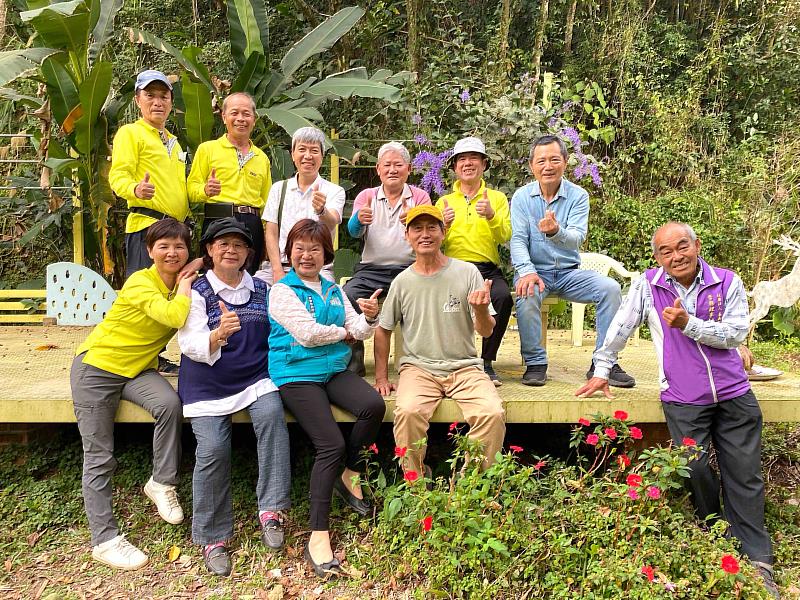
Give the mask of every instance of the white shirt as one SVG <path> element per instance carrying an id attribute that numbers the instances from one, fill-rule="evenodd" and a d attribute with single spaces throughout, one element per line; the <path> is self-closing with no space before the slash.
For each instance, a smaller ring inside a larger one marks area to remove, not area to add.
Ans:
<path id="1" fill-rule="evenodd" d="M 343 188 L 326 180 L 319 175 L 314 183 L 301 193 L 296 176 L 288 180 L 281 218 L 278 244 L 282 263 L 287 264 L 289 261 L 285 253 L 285 247 L 288 234 L 291 229 L 299 220 L 307 218 L 319 221 L 319 216 L 314 209 L 312 203 L 313 189 L 317 184 L 321 192 L 325 193 L 326 199 L 325 208 L 335 215 L 337 224 L 341 222 L 345 201 L 345 192 Z M 284 182 L 280 181 L 273 184 L 269 192 L 267 200 L 262 216 L 262 220 L 277 224 L 281 192 Z M 330 229 L 332 238 L 336 233 L 336 226 Z"/>
<path id="2" fill-rule="evenodd" d="M 178 330 L 178 342 L 182 353 L 195 362 L 201 362 L 212 366 L 221 358 L 223 347 L 218 348 L 214 353 L 210 353 L 210 337 L 211 331 L 208 325 L 208 315 L 206 309 L 206 300 L 193 288 L 189 315 L 183 327 Z M 184 417 L 217 416 L 229 415 L 246 408 L 259 397 L 278 390 L 269 377 L 256 382 L 237 394 L 224 398 L 197 402 L 184 406 Z M 220 280 L 212 270 L 205 274 L 215 294 L 230 304 L 237 305 L 245 304 L 249 301 L 251 292 L 255 291 L 253 280 L 249 273 L 243 270 L 243 276 L 237 287 L 232 287 Z M 220 377 L 225 375 L 220 371 Z"/>

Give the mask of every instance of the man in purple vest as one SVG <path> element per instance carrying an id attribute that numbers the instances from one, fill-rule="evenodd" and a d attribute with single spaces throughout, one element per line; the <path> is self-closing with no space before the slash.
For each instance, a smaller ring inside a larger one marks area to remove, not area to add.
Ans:
<path id="1" fill-rule="evenodd" d="M 627 298 L 617 312 L 597 356 L 594 376 L 575 394 L 584 398 L 599 390 L 612 399 L 607 379 L 618 353 L 636 328 L 645 323 L 649 325 L 659 361 L 662 405 L 672 439 L 679 445 L 688 437 L 704 450 L 700 458 L 692 462 L 689 486 L 697 515 L 700 519 L 721 514 L 730 525 L 730 533 L 740 541 L 742 551 L 759 571 L 769 592 L 779 598 L 772 574 L 773 557 L 770 539 L 764 525 L 764 485 L 761 469 L 761 444 L 762 414 L 736 349 L 748 334 L 748 305 L 742 280 L 731 271 L 710 266 L 698 256 L 701 244 L 692 228 L 684 223 L 670 222 L 658 228 L 652 239 L 654 255 L 660 267 L 649 270 L 633 284 Z M 720 482 L 710 465 L 707 451 L 713 442 L 721 474 L 724 513 L 720 503 Z"/>

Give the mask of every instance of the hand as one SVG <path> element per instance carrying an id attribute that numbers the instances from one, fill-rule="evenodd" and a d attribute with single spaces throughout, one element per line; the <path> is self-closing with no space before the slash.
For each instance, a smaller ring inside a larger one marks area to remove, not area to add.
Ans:
<path id="1" fill-rule="evenodd" d="M 684 309 L 680 298 L 677 297 L 672 307 L 665 308 L 662 312 L 662 317 L 668 326 L 683 330 L 689 322 L 689 313 Z"/>
<path id="2" fill-rule="evenodd" d="M 141 199 L 152 199 L 155 193 L 155 188 L 154 184 L 150 183 L 150 179 L 149 172 L 145 172 L 143 180 L 138 183 L 134 190 L 135 196 Z"/>
<path id="3" fill-rule="evenodd" d="M 202 258 L 197 258 L 188 262 L 179 273 L 179 276 L 187 276 L 191 274 L 196 274 L 199 270 L 204 268 Z"/>
<path id="4" fill-rule="evenodd" d="M 611 392 L 608 384 L 608 380 L 600 377 L 593 377 L 587 381 L 588 382 L 575 392 L 575 396 L 585 398 L 590 396 L 598 391 L 602 391 L 606 398 L 613 399 L 614 397 Z"/>
<path id="5" fill-rule="evenodd" d="M 176 293 L 184 296 L 191 297 L 191 287 L 197 276 L 196 271 L 190 271 L 185 273 L 183 272 L 179 273 L 177 280 L 178 285 Z"/>
<path id="6" fill-rule="evenodd" d="M 213 197 L 219 195 L 221 192 L 221 183 L 216 177 L 216 169 L 212 168 L 211 172 L 208 179 L 204 189 L 205 195 L 208 197 Z"/>
<path id="7" fill-rule="evenodd" d="M 227 342 L 227 338 L 241 329 L 239 318 L 236 312 L 228 310 L 224 302 L 220 300 L 219 305 L 222 314 L 218 328 L 216 329 L 219 342 Z"/>
<path id="8" fill-rule="evenodd" d="M 444 225 L 448 229 L 455 219 L 455 213 L 453 209 L 449 205 L 447 200 L 444 200 L 443 205 L 443 209 Z"/>
<path id="9" fill-rule="evenodd" d="M 315 184 L 313 189 L 312 200 L 312 206 L 314 210 L 317 215 L 322 215 L 325 209 L 326 197 L 325 193 L 319 191 L 319 184 Z"/>
<path id="10" fill-rule="evenodd" d="M 535 272 L 521 277 L 517 281 L 515 287 L 515 292 L 518 297 L 534 296 L 537 285 L 540 293 L 543 293 L 545 285 L 542 279 Z"/>
<path id="11" fill-rule="evenodd" d="M 368 320 L 373 320 L 377 317 L 379 310 L 378 296 L 382 293 L 383 289 L 378 289 L 367 299 L 358 298 L 356 301 L 361 311 Z"/>
<path id="12" fill-rule="evenodd" d="M 468 298 L 469 304 L 474 308 L 485 308 L 489 306 L 490 302 L 490 293 L 492 285 L 492 280 L 484 280 L 484 285 L 482 289 L 476 290 L 469 293 Z"/>
<path id="13" fill-rule="evenodd" d="M 495 216 L 495 212 L 488 198 L 488 193 L 485 188 L 482 198 L 476 202 L 475 209 L 478 215 L 490 221 Z"/>
<path id="14" fill-rule="evenodd" d="M 348 345 L 352 345 L 357 341 L 356 338 L 350 333 L 348 331 L 342 341 Z"/>
<path id="15" fill-rule="evenodd" d="M 538 227 L 541 232 L 549 236 L 555 235 L 559 230 L 559 225 L 552 210 L 547 210 L 545 213 L 545 217 L 539 221 Z"/>
<path id="16" fill-rule="evenodd" d="M 386 378 L 376 378 L 374 386 L 375 390 L 382 396 L 388 396 L 396 389 L 396 385 L 394 384 Z"/>
<path id="17" fill-rule="evenodd" d="M 367 201 L 367 204 L 363 207 L 359 209 L 358 214 L 358 219 L 361 224 L 366 226 L 371 224 L 373 221 L 373 211 L 372 207 L 373 199 L 371 196 Z"/>

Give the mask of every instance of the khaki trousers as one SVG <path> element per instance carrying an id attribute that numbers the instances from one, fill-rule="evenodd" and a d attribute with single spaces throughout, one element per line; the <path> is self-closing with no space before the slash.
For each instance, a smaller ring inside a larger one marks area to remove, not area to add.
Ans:
<path id="1" fill-rule="evenodd" d="M 470 427 L 469 437 L 480 441 L 483 445 L 485 459 L 483 463 L 484 469 L 495 462 L 495 454 L 501 450 L 505 434 L 505 410 L 494 385 L 486 374 L 479 367 L 468 367 L 455 371 L 444 377 L 437 376 L 421 368 L 406 364 L 400 368 L 394 415 L 394 434 L 396 446 L 408 448 L 407 454 L 402 464 L 404 470 L 415 470 L 419 475 L 423 473 L 423 461 L 426 451 L 426 438 L 430 419 L 443 398 L 448 397 L 456 401 Z"/>

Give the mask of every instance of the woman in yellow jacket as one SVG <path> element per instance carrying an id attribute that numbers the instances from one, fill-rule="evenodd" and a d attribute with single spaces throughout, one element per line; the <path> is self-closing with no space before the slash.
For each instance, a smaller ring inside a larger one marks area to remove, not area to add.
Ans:
<path id="1" fill-rule="evenodd" d="M 114 421 L 120 397 L 133 402 L 150 412 L 155 421 L 153 448 L 153 475 L 144 488 L 145 494 L 155 503 L 162 518 L 173 525 L 182 522 L 183 514 L 175 492 L 181 455 L 180 437 L 182 424 L 182 409 L 180 399 L 172 387 L 156 370 L 159 352 L 185 322 L 190 310 L 191 286 L 196 275 L 180 276 L 189 256 L 190 234 L 188 227 L 174 219 L 168 218 L 159 221 L 149 227 L 146 238 L 147 251 L 154 262 L 152 267 L 135 272 L 126 282 L 103 322 L 97 326 L 79 348 L 72 365 L 70 378 L 75 415 L 82 439 L 84 454 L 82 489 L 93 545 L 92 558 L 113 567 L 128 570 L 136 569 L 148 563 L 148 557 L 120 534 L 112 509 L 112 476 L 117 464 L 114 458 Z"/>

